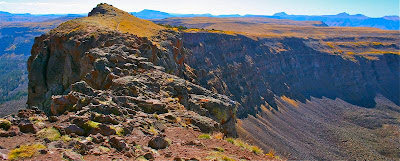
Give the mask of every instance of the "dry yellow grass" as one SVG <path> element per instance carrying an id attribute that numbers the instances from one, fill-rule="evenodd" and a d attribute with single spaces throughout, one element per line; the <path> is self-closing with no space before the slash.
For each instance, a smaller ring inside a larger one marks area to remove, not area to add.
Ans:
<path id="1" fill-rule="evenodd" d="M 243 141 L 239 139 L 229 138 L 224 139 L 228 142 L 240 147 L 247 150 L 257 154 L 262 154 L 264 153 L 262 149 L 261 149 L 257 146 L 253 146 L 244 141 Z"/>
<path id="2" fill-rule="evenodd" d="M 223 30 L 204 29 L 192 28 L 188 28 L 190 29 L 183 30 L 183 32 L 196 33 L 202 32 L 213 33 L 218 33 L 232 35 L 243 34 L 243 33 L 231 31 Z"/>
<path id="3" fill-rule="evenodd" d="M 159 22 L 172 25 L 177 25 L 177 24 L 190 28 L 183 31 L 185 32 L 194 33 L 200 32 L 215 33 L 234 35 L 243 35 L 255 40 L 266 38 L 278 39 L 293 38 L 299 38 L 304 39 L 304 42 L 310 42 L 311 46 L 317 50 L 324 52 L 342 56 L 343 58 L 351 60 L 356 60 L 355 57 L 359 55 L 363 56 L 367 55 L 368 56 L 380 54 L 399 54 L 398 49 L 400 45 L 400 33 L 397 31 L 383 30 L 374 28 L 358 27 L 324 27 L 316 26 L 318 22 L 281 20 L 264 18 L 221 18 L 199 17 L 192 18 L 174 18 L 158 21 Z M 281 45 L 280 47 L 274 46 L 270 48 L 272 53 L 278 53 L 282 51 L 290 50 Z M 369 57 L 364 57 L 370 59 L 376 59 Z"/>
<path id="4" fill-rule="evenodd" d="M 400 55 L 400 51 L 384 51 L 375 50 L 371 51 L 368 51 L 360 53 L 361 54 L 393 54 Z"/>
<path id="5" fill-rule="evenodd" d="M 34 155 L 38 153 L 38 151 L 47 148 L 44 145 L 40 144 L 33 144 L 31 145 L 22 145 L 18 148 L 16 148 L 10 151 L 8 158 L 10 160 L 21 160 L 33 157 Z"/>
<path id="6" fill-rule="evenodd" d="M 281 99 L 290 104 L 296 107 L 298 107 L 298 103 L 294 100 L 290 98 L 285 96 L 281 96 Z"/>
<path id="7" fill-rule="evenodd" d="M 281 37 L 317 38 L 322 39 L 340 37 L 358 37 L 362 36 L 377 37 L 390 37 L 395 38 L 399 36 L 398 31 L 394 31 L 382 30 L 374 28 L 358 27 L 319 27 L 313 25 L 318 25 L 318 23 L 308 21 L 304 22 L 298 21 L 282 20 L 263 18 L 221 18 L 199 17 L 192 18 L 171 18 L 164 21 L 169 22 L 178 22 L 183 26 L 194 28 L 202 25 L 204 29 L 211 30 L 220 30 L 243 34 L 248 36 L 265 37 Z"/>
<path id="8" fill-rule="evenodd" d="M 224 134 L 220 132 L 216 132 L 218 133 L 214 133 L 212 137 L 216 139 L 222 140 L 224 138 Z"/>
<path id="9" fill-rule="evenodd" d="M 136 35 L 142 37 L 150 37 L 155 35 L 161 30 L 165 28 L 154 23 L 146 20 L 140 19 L 124 11 L 118 9 L 107 4 L 102 4 L 101 7 L 102 7 L 110 12 L 109 14 L 98 14 L 87 17 L 71 20 L 62 24 L 51 32 L 56 33 L 56 32 L 66 34 L 74 32 L 85 32 L 89 33 L 92 31 L 96 31 L 100 30 L 107 31 L 118 31 L 124 33 L 128 33 Z"/>
<path id="10" fill-rule="evenodd" d="M 379 58 L 378 57 L 370 56 L 365 56 L 363 57 L 369 60 L 379 60 Z"/>

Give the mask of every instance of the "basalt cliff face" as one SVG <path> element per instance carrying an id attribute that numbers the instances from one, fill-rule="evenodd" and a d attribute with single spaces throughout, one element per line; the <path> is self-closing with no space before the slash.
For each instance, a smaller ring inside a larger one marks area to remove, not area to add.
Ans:
<path id="1" fill-rule="evenodd" d="M 367 59 L 361 55 L 355 56 L 353 60 L 345 59 L 342 55 L 326 53 L 316 49 L 311 40 L 296 38 L 260 38 L 255 40 L 245 36 L 220 34 L 200 33 L 185 33 L 183 37 L 184 47 L 190 50 L 186 56 L 186 63 L 190 66 L 194 67 L 193 71 L 199 84 L 213 91 L 229 96 L 242 105 L 238 110 L 240 136 L 251 140 L 265 149 L 274 149 L 280 154 L 290 159 L 391 159 L 398 158 L 399 151 L 398 132 L 400 123 L 399 119 L 400 89 L 399 85 L 400 71 L 399 65 L 400 56 L 395 54 L 386 54 L 378 55 L 376 60 Z"/>
<path id="2" fill-rule="evenodd" d="M 256 40 L 240 35 L 233 35 L 186 33 L 183 36 L 184 47 L 190 50 L 186 56 L 186 63 L 195 68 L 196 82 L 216 92 L 229 96 L 241 103 L 243 108 L 239 110 L 239 115 L 245 117 L 249 114 L 253 115 L 260 110 L 260 105 L 264 104 L 267 107 L 277 107 L 275 97 L 283 96 L 304 102 L 312 97 L 325 97 L 333 99 L 338 98 L 355 105 L 366 107 L 375 107 L 375 98 L 379 93 L 399 106 L 400 102 L 399 80 L 400 74 L 399 55 L 391 54 L 383 54 L 378 56 L 378 60 L 370 60 L 358 55 L 353 61 L 347 60 L 340 55 L 325 53 L 317 50 L 310 46 L 310 41 L 298 38 L 284 38 L 280 39 L 262 38 Z M 282 51 L 276 52 L 274 47 L 279 45 Z"/>

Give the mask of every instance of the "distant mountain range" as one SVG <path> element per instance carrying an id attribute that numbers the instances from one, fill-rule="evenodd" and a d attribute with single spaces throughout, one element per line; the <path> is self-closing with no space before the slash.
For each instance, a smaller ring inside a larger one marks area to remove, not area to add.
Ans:
<path id="1" fill-rule="evenodd" d="M 261 17 L 279 19 L 286 19 L 298 21 L 321 21 L 329 26 L 352 27 L 371 27 L 383 29 L 388 30 L 399 30 L 399 20 L 400 20 L 399 16 L 387 16 L 379 18 L 372 18 L 361 14 L 351 15 L 347 13 L 340 13 L 336 15 L 323 15 L 319 16 L 299 15 L 289 15 L 284 12 L 278 13 L 271 16 L 263 15 L 244 15 L 242 16 L 237 14 L 227 15 L 198 14 L 175 14 L 152 10 L 146 10 L 148 9 L 138 12 L 130 12 L 135 16 L 144 19 L 160 19 L 176 17 Z"/>
<path id="2" fill-rule="evenodd" d="M 73 18 L 82 17 L 87 15 L 77 14 L 55 14 L 37 15 L 33 15 L 28 13 L 24 14 L 14 14 L 6 12 L 0 11 L 0 23 L 9 22 L 41 22 L 50 20 L 55 19 L 62 18 L 66 18 L 66 20 Z"/>
<path id="3" fill-rule="evenodd" d="M 279 13 L 275 14 L 272 16 L 265 16 L 271 18 L 283 19 L 287 19 L 299 21 L 322 21 L 329 26 L 353 27 L 372 27 L 389 30 L 399 30 L 399 16 L 387 16 L 379 18 L 373 18 L 360 14 L 351 15 L 347 13 L 340 13 L 336 15 L 309 16 L 307 15 L 289 15 L 284 12 Z M 262 15 L 258 17 L 266 17 Z M 249 15 L 252 16 L 259 16 L 257 15 Z"/>
<path id="4" fill-rule="evenodd" d="M 329 26 L 350 27 L 371 27 L 383 29 L 388 30 L 399 30 L 400 21 L 400 16 L 386 16 L 378 18 L 373 18 L 360 14 L 351 15 L 347 13 L 340 13 L 336 15 L 321 15 L 317 16 L 307 15 L 290 15 L 284 12 L 277 13 L 271 16 L 267 15 L 241 15 L 237 14 L 225 15 L 199 14 L 177 14 L 145 9 L 145 10 L 138 12 L 131 12 L 131 14 L 139 18 L 152 20 L 155 19 L 161 19 L 177 17 L 241 17 L 261 17 L 277 19 L 286 19 L 298 21 L 321 21 Z M 0 11 L 0 23 L 9 22 L 41 22 L 56 19 L 63 19 L 67 20 L 72 18 L 76 18 L 85 16 L 87 15 L 81 14 L 51 14 L 43 15 L 21 14 L 13 14 L 6 12 Z"/>

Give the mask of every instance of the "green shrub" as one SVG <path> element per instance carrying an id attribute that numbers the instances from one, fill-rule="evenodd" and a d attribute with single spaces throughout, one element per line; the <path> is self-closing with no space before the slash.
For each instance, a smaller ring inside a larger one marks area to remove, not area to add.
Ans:
<path id="1" fill-rule="evenodd" d="M 210 155 L 206 157 L 206 160 L 224 161 L 234 161 L 236 160 L 228 156 L 221 152 L 215 151 L 216 152 L 212 152 L 209 154 Z"/>
<path id="2" fill-rule="evenodd" d="M 211 139 L 211 135 L 209 134 L 202 134 L 197 137 L 200 139 Z"/>
<path id="3" fill-rule="evenodd" d="M 137 145 L 136 144 L 135 149 L 142 150 L 143 149 L 141 145 Z"/>
<path id="4" fill-rule="evenodd" d="M 46 138 L 52 141 L 55 141 L 60 139 L 61 138 L 61 134 L 60 133 L 57 129 L 53 128 L 46 128 L 44 129 L 43 129 L 38 132 L 37 132 L 36 136 L 40 138 Z"/>
<path id="5" fill-rule="evenodd" d="M 123 136 L 124 134 L 124 129 L 122 127 L 116 126 L 110 126 L 110 128 L 115 130 L 117 135 L 119 136 Z"/>
<path id="6" fill-rule="evenodd" d="M 98 149 L 103 152 L 108 152 L 111 150 L 108 148 L 103 146 L 99 146 Z"/>
<path id="7" fill-rule="evenodd" d="M 225 150 L 221 147 L 215 147 L 214 149 L 215 151 L 224 152 Z"/>
<path id="8" fill-rule="evenodd" d="M 263 152 L 261 148 L 260 150 L 260 148 L 256 146 L 252 146 L 251 149 L 252 152 L 256 154 L 262 154 Z"/>
<path id="9" fill-rule="evenodd" d="M 93 138 L 91 137 L 86 137 L 85 140 L 92 141 L 93 141 Z"/>
<path id="10" fill-rule="evenodd" d="M 246 149 L 252 152 L 258 154 L 262 154 L 263 152 L 261 148 L 260 150 L 260 148 L 256 146 L 252 146 L 245 142 L 239 139 L 229 138 L 224 139 L 228 142 L 240 147 L 244 149 Z"/>
<path id="11" fill-rule="evenodd" d="M 230 143 L 235 144 L 235 139 L 233 138 L 227 138 L 226 141 Z"/>
<path id="12" fill-rule="evenodd" d="M 236 160 L 227 156 L 224 156 L 220 159 L 223 161 L 234 161 Z"/>
<path id="13" fill-rule="evenodd" d="M 60 139 L 64 141 L 64 142 L 68 142 L 72 140 L 72 138 L 68 135 L 63 135 L 63 137 L 62 135 Z"/>
<path id="14" fill-rule="evenodd" d="M 99 128 L 100 123 L 92 121 L 87 121 L 83 126 L 84 130 L 88 131 L 95 128 Z"/>
<path id="15" fill-rule="evenodd" d="M 12 123 L 9 121 L 5 119 L 0 119 L 0 128 L 5 129 L 3 130 L 7 130 L 11 127 Z"/>
<path id="16" fill-rule="evenodd" d="M 272 149 L 269 151 L 270 152 L 266 154 L 266 156 L 270 156 L 269 157 L 278 159 L 279 157 L 275 155 L 275 150 Z"/>
<path id="17" fill-rule="evenodd" d="M 158 130 L 155 129 L 154 126 L 150 126 L 149 129 L 150 132 L 154 135 L 158 135 L 159 134 Z"/>
<path id="18" fill-rule="evenodd" d="M 147 159 L 143 156 L 139 156 L 141 157 L 136 158 L 136 161 L 147 161 Z"/>

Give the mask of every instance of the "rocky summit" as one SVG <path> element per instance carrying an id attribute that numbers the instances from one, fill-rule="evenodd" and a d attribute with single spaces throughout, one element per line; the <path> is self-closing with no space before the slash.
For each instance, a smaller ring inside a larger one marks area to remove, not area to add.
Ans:
<path id="1" fill-rule="evenodd" d="M 236 125 L 236 112 L 239 104 L 228 97 L 211 91 L 187 80 L 194 75 L 184 61 L 186 50 L 182 45 L 180 32 L 166 29 L 149 21 L 139 19 L 108 4 L 99 4 L 87 17 L 75 19 L 64 23 L 55 29 L 35 39 L 28 65 L 29 76 L 29 97 L 27 102 L 29 109 L 23 110 L 2 120 L 0 133 L 1 157 L 16 160 L 29 158 L 35 160 L 153 160 L 173 160 L 234 159 L 263 160 L 274 158 L 265 156 L 260 149 L 243 142 L 240 147 L 232 143 L 237 136 Z M 243 149 L 245 144 L 248 149 Z"/>

